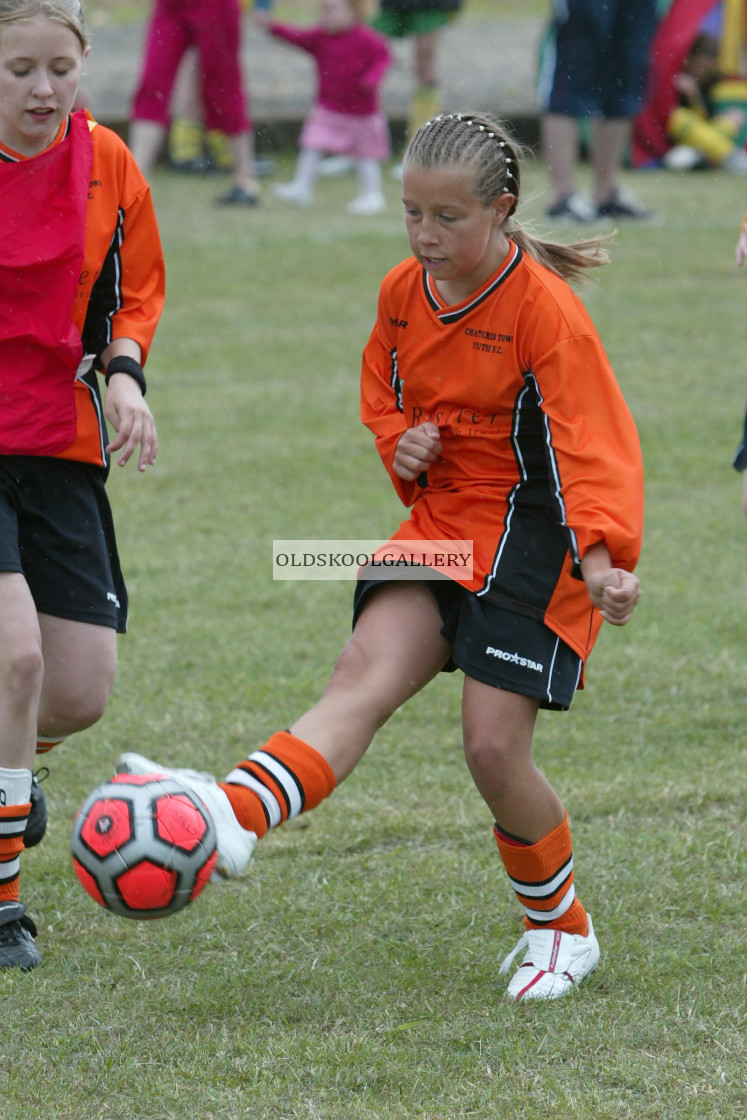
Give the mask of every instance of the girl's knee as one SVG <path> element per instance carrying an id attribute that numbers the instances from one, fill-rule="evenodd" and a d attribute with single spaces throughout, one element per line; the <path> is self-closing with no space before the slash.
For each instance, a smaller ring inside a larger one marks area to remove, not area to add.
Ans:
<path id="1" fill-rule="evenodd" d="M 29 639 L 6 644 L 0 663 L 0 686 L 14 707 L 25 708 L 37 702 L 43 679 L 43 658 L 41 648 L 38 642 L 29 636 Z"/>
<path id="2" fill-rule="evenodd" d="M 531 740 L 524 735 L 513 734 L 510 730 L 497 727 L 464 734 L 464 752 L 470 770 L 473 774 L 489 777 L 492 784 L 509 787 L 516 776 L 524 773 L 527 767 L 533 767 Z"/>
<path id="3" fill-rule="evenodd" d="M 492 733 L 481 733 L 469 735 L 465 735 L 464 744 L 465 756 L 471 769 L 487 770 L 499 773 L 505 771 L 513 755 L 510 742 L 507 737 L 496 731 Z"/>
<path id="4" fill-rule="evenodd" d="M 84 680 L 74 675 L 68 680 L 56 673 L 53 680 L 45 681 L 42 693 L 39 716 L 39 732 L 43 735 L 69 735 L 92 726 L 104 715 L 113 690 L 114 674 L 103 671 L 93 680 Z"/>
<path id="5" fill-rule="evenodd" d="M 324 701 L 338 704 L 340 709 L 356 714 L 377 728 L 383 725 L 404 700 L 398 694 L 397 683 L 392 679 L 386 658 L 380 658 L 353 637 L 342 651 L 333 669 L 324 693 Z"/>
<path id="6" fill-rule="evenodd" d="M 44 696 L 39 717 L 39 734 L 53 737 L 57 735 L 66 736 L 93 726 L 104 715 L 110 696 L 110 691 L 98 689 L 92 692 L 59 694 L 55 696 Z"/>

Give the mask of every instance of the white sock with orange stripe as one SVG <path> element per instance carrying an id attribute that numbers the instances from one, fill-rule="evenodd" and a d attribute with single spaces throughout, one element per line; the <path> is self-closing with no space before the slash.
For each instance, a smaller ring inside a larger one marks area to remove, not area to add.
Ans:
<path id="1" fill-rule="evenodd" d="M 273 735 L 263 747 L 237 766 L 220 785 L 227 795 L 241 827 L 261 837 L 271 828 L 316 806 L 334 790 L 336 781 L 333 771 L 321 754 L 314 748 L 285 730 Z"/>
<path id="2" fill-rule="evenodd" d="M 496 824 L 494 833 L 501 857 L 513 888 L 525 912 L 524 923 L 528 929 L 541 929 L 550 927 L 559 931 L 587 936 L 588 922 L 586 911 L 575 895 L 571 834 L 566 812 L 563 822 L 538 842 L 527 844 L 506 833 Z"/>
<path id="3" fill-rule="evenodd" d="M 19 901 L 19 885 L 20 855 L 24 847 L 23 836 L 30 808 L 31 771 L 23 768 L 15 769 L 0 767 L 0 901 Z"/>

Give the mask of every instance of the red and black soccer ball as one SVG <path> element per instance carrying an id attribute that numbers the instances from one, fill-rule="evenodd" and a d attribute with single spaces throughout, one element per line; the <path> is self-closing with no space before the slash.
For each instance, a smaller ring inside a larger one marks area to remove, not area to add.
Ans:
<path id="1" fill-rule="evenodd" d="M 116 775 L 93 791 L 82 804 L 74 821 L 71 839 L 72 864 L 84 889 L 101 906 L 120 916 L 139 920 L 161 918 L 177 913 L 198 896 L 208 881 L 217 861 L 217 836 L 212 818 L 199 797 L 179 780 L 162 774 Z"/>

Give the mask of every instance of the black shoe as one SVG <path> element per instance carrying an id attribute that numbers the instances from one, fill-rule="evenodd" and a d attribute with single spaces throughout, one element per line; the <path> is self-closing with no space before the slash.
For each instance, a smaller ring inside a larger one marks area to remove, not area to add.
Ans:
<path id="1" fill-rule="evenodd" d="M 208 174 L 216 169 L 207 155 L 198 155 L 192 158 L 178 161 L 173 159 L 169 159 L 168 166 L 170 170 L 183 174 L 194 174 L 201 175 Z"/>
<path id="2" fill-rule="evenodd" d="M 604 202 L 598 205 L 598 217 L 603 218 L 613 218 L 630 219 L 642 221 L 653 221 L 656 216 L 654 212 L 644 206 L 632 195 L 618 189 Z"/>
<path id="3" fill-rule="evenodd" d="M 235 184 L 229 191 L 215 200 L 217 204 L 221 205 L 251 207 L 257 206 L 259 202 L 258 196 L 252 194 L 247 190 Z"/>
<path id="4" fill-rule="evenodd" d="M 565 196 L 548 209 L 546 213 L 549 218 L 565 222 L 588 223 L 596 221 L 598 217 L 597 209 L 592 203 L 580 195 L 571 194 Z"/>
<path id="5" fill-rule="evenodd" d="M 35 924 L 25 913 L 25 907 L 19 902 L 11 900 L 0 902 L 0 969 L 17 967 L 23 971 L 28 971 L 43 964 L 43 958 L 34 941 L 37 931 Z"/>
<path id="6" fill-rule="evenodd" d="M 48 767 L 42 767 L 32 775 L 30 798 L 31 806 L 24 833 L 24 845 L 27 849 L 35 846 L 40 843 L 46 832 L 48 819 L 46 797 L 40 786 L 40 782 L 45 780 L 49 774 Z"/>

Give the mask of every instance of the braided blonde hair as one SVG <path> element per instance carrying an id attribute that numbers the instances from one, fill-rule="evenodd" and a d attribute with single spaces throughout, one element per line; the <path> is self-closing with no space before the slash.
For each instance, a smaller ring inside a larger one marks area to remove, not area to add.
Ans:
<path id="1" fill-rule="evenodd" d="M 451 167 L 465 168 L 472 174 L 474 194 L 485 207 L 491 206 L 502 193 L 512 194 L 514 200 L 503 228 L 504 232 L 530 256 L 565 280 L 578 279 L 584 271 L 608 263 L 609 255 L 605 247 L 611 237 L 601 237 L 565 244 L 545 240 L 530 234 L 514 217 L 520 197 L 522 148 L 505 123 L 491 114 L 461 112 L 454 114 L 442 114 L 429 121 L 414 134 L 404 155 L 404 168 L 415 166 L 424 169 Z"/>

